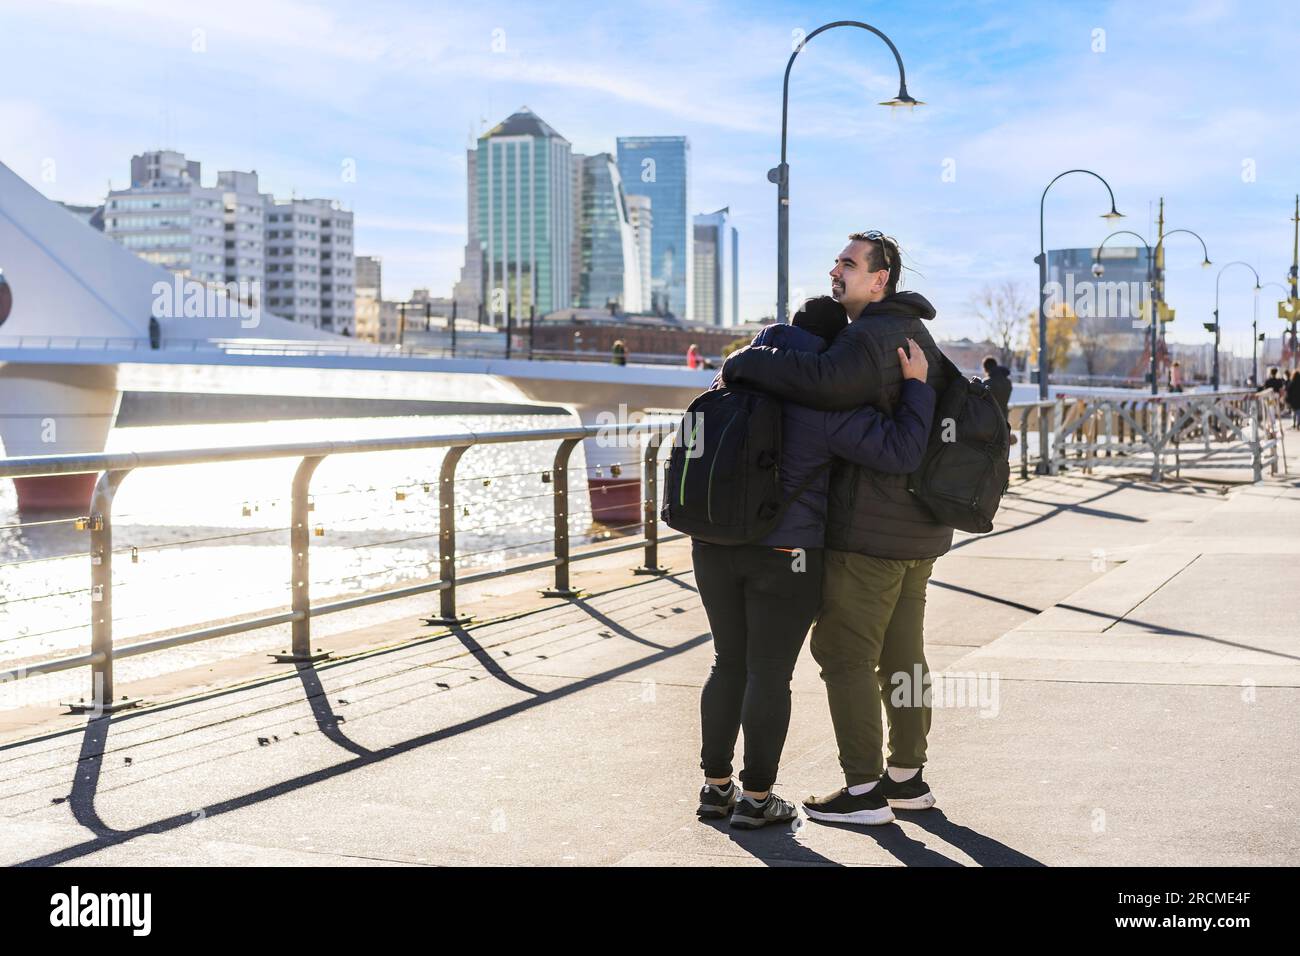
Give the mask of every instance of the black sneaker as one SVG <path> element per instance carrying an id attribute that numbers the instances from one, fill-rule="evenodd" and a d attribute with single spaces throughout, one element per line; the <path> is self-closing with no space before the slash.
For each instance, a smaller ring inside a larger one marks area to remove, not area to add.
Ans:
<path id="1" fill-rule="evenodd" d="M 700 792 L 700 803 L 696 814 L 702 817 L 713 817 L 722 818 L 731 814 L 737 802 L 738 788 L 731 782 L 724 787 L 705 783 Z"/>
<path id="2" fill-rule="evenodd" d="M 730 826 L 743 829 L 755 829 L 771 823 L 787 823 L 797 818 L 798 812 L 794 805 L 770 792 L 765 799 L 757 802 L 748 797 L 742 797 L 735 807 L 731 817 Z"/>
<path id="3" fill-rule="evenodd" d="M 807 814 L 813 820 L 854 824 L 879 825 L 893 822 L 895 818 L 879 784 L 866 793 L 859 795 L 850 794 L 846 787 L 824 798 L 810 797 L 802 803 Z"/>
<path id="4" fill-rule="evenodd" d="M 919 769 L 911 779 L 901 782 L 893 781 L 886 771 L 876 789 L 881 791 L 891 808 L 903 810 L 923 810 L 933 807 L 936 801 L 931 789 L 922 779 L 923 769 Z"/>

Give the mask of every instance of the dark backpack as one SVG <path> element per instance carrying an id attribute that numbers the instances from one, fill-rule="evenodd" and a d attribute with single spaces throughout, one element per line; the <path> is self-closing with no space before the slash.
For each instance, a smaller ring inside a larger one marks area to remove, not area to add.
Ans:
<path id="1" fill-rule="evenodd" d="M 667 462 L 661 519 L 670 527 L 711 544 L 745 545 L 764 538 L 776 529 L 787 507 L 825 467 L 815 470 L 788 499 L 782 494 L 780 466 L 782 441 L 782 402 L 770 395 L 746 389 L 726 386 L 706 391 L 693 400 L 682 419 Z"/>
<path id="2" fill-rule="evenodd" d="M 992 529 L 992 520 L 1009 483 L 1009 426 L 999 402 L 987 385 L 976 379 L 966 379 L 946 355 L 943 359 L 947 382 L 938 398 L 930 440 L 920 468 L 909 476 L 908 489 L 925 505 L 939 523 L 967 532 L 984 533 Z"/>

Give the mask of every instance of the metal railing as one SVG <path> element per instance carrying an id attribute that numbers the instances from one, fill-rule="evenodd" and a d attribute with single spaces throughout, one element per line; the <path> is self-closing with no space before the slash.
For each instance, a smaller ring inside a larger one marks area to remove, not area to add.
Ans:
<path id="1" fill-rule="evenodd" d="M 1247 389 L 1212 392 L 1178 393 L 1130 397 L 1111 394 L 1057 394 L 1061 410 L 1052 427 L 1052 473 L 1067 463 L 1088 472 L 1097 467 L 1148 468 L 1152 479 L 1160 481 L 1171 468 L 1177 476 L 1182 468 L 1251 469 L 1254 482 L 1262 479 L 1265 464 L 1277 475 L 1280 458 L 1284 473 L 1287 465 L 1275 398 Z"/>
<path id="2" fill-rule="evenodd" d="M 0 479 L 98 473 L 89 515 L 77 520 L 78 529 L 90 532 L 90 653 L 41 662 L 33 671 L 25 668 L 0 672 L 0 683 L 86 666 L 91 670 L 90 705 L 74 709 L 99 713 L 134 705 L 135 701 L 114 701 L 113 660 L 283 624 L 291 625 L 291 652 L 273 656 L 285 663 L 310 662 L 329 655 L 311 647 L 311 622 L 314 617 L 434 591 L 439 592 L 439 613 L 428 624 L 459 624 L 470 620 L 458 613 L 457 586 L 554 567 L 554 587 L 542 593 L 552 597 L 576 597 L 568 573 L 573 562 L 635 549 L 644 549 L 644 563 L 635 573 L 659 575 L 658 544 L 685 536 L 679 533 L 660 537 L 658 523 L 658 462 L 663 440 L 677 427 L 675 422 L 663 420 L 609 425 L 370 439 L 345 442 L 320 442 L 132 453 L 111 453 L 0 459 Z M 278 458 L 301 458 L 292 481 L 290 525 L 291 603 L 289 611 L 249 618 L 114 648 L 112 611 L 113 499 L 121 484 L 135 469 Z M 309 490 L 314 471 L 330 455 L 445 448 L 438 481 L 438 579 L 321 604 L 311 603 L 309 570 Z M 540 441 L 559 441 L 549 476 L 553 506 L 553 557 L 462 575 L 456 573 L 456 467 L 467 449 L 482 445 Z M 588 438 L 643 444 L 641 456 L 642 534 L 637 540 L 571 553 L 569 537 L 569 457 L 579 442 Z"/>
<path id="3" fill-rule="evenodd" d="M 212 354 L 410 359 L 421 358 L 502 359 L 507 357 L 504 336 L 487 333 L 461 333 L 471 341 L 458 344 L 417 342 L 402 344 L 346 343 L 324 340 L 283 340 L 248 338 L 181 339 L 164 337 L 155 351 L 147 339 L 126 337 L 68 336 L 0 336 L 0 350 L 29 350 L 120 351 L 144 354 L 155 353 L 194 355 Z M 611 364 L 613 354 L 608 350 L 531 348 L 516 335 L 517 343 L 509 355 L 511 359 Z M 627 364 L 686 366 L 685 350 L 680 353 L 631 353 Z M 703 356 L 716 367 L 721 367 L 721 356 Z"/>
<path id="4" fill-rule="evenodd" d="M 1050 400 L 1010 403 L 1008 407 L 1008 422 L 1013 434 L 1018 433 L 1019 465 L 1021 479 L 1028 479 L 1030 474 L 1030 465 L 1034 466 L 1035 471 L 1046 471 L 1048 466 L 1039 469 L 1040 463 L 1046 460 L 1050 466 L 1051 450 L 1047 459 L 1043 458 L 1040 450 L 1036 453 L 1032 451 L 1029 442 L 1030 429 L 1039 430 L 1041 423 L 1051 430 L 1059 413 L 1059 403 Z"/>

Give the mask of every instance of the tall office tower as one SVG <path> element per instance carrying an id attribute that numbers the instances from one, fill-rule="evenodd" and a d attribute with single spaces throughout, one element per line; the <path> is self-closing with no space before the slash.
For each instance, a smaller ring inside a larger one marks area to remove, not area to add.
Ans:
<path id="1" fill-rule="evenodd" d="M 582 212 L 576 246 L 580 249 L 581 263 L 579 290 L 575 305 L 586 308 L 613 308 L 619 311 L 640 311 L 642 302 L 641 272 L 634 231 L 629 216 L 620 176 L 613 158 L 608 152 L 583 158 Z"/>
<path id="2" fill-rule="evenodd" d="M 730 223 L 729 206 L 712 213 L 695 215 L 694 220 L 694 320 L 720 326 L 734 326 L 739 324 L 738 307 L 738 233 Z"/>
<path id="3" fill-rule="evenodd" d="M 340 334 L 352 334 L 355 309 L 355 258 L 352 241 L 353 214 L 339 208 L 337 201 L 325 199 L 267 201 L 265 212 L 266 234 L 266 263 L 265 306 L 275 314 Z"/>
<path id="4" fill-rule="evenodd" d="M 358 339 L 374 342 L 384 341 L 381 334 L 380 305 L 382 298 L 382 261 L 380 257 L 364 256 L 355 256 L 355 334 Z"/>
<path id="5" fill-rule="evenodd" d="M 171 271 L 209 284 L 225 282 L 224 190 L 200 185 L 200 162 L 187 160 L 183 154 L 170 150 L 155 150 L 131 157 L 131 185 L 128 189 L 110 191 L 105 204 L 104 223 L 105 233 L 142 257 Z"/>
<path id="6" fill-rule="evenodd" d="M 633 229 L 637 251 L 641 290 L 641 302 L 636 310 L 628 309 L 628 311 L 651 312 L 652 254 L 653 217 L 651 200 L 647 196 L 625 193 L 629 218 Z"/>
<path id="7" fill-rule="evenodd" d="M 467 240 L 464 253 L 464 262 L 459 281 L 454 285 L 452 297 L 456 305 L 458 318 L 476 318 L 480 306 L 484 301 L 484 254 L 478 231 L 476 150 L 467 148 Z"/>
<path id="8" fill-rule="evenodd" d="M 689 144 L 685 136 L 664 137 L 618 137 L 617 142 L 618 166 L 627 193 L 646 196 L 651 199 L 654 217 L 652 240 L 652 311 L 685 319 L 693 318 L 693 230 L 689 212 Z"/>
<path id="9" fill-rule="evenodd" d="M 485 251 L 487 313 L 495 325 L 504 324 L 506 305 L 516 320 L 525 321 L 530 305 L 535 305 L 539 316 L 570 305 L 572 289 L 571 260 L 574 231 L 572 200 L 573 174 L 570 143 L 524 106 L 478 139 L 476 163 L 478 234 Z"/>
<path id="10" fill-rule="evenodd" d="M 585 169 L 586 154 L 571 153 L 572 168 L 571 211 L 574 238 L 570 250 L 570 305 L 578 305 L 580 300 L 582 272 L 582 245 L 580 236 L 584 201 Z"/>

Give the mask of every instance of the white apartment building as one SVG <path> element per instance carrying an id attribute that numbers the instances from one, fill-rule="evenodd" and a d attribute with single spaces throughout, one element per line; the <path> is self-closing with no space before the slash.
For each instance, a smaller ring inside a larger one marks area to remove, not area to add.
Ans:
<path id="1" fill-rule="evenodd" d="M 127 189 L 110 191 L 105 203 L 104 230 L 106 234 L 142 257 L 171 271 L 207 283 L 226 282 L 225 258 L 225 198 L 222 188 L 202 187 L 200 180 L 200 164 L 173 150 L 155 150 L 131 158 L 131 184 Z"/>
<path id="2" fill-rule="evenodd" d="M 325 330 L 348 335 L 354 334 L 355 310 L 355 257 L 353 249 L 353 214 L 341 209 L 336 201 L 321 199 L 299 200 L 268 200 L 264 210 L 266 263 L 265 270 L 265 307 L 275 314 Z"/>

